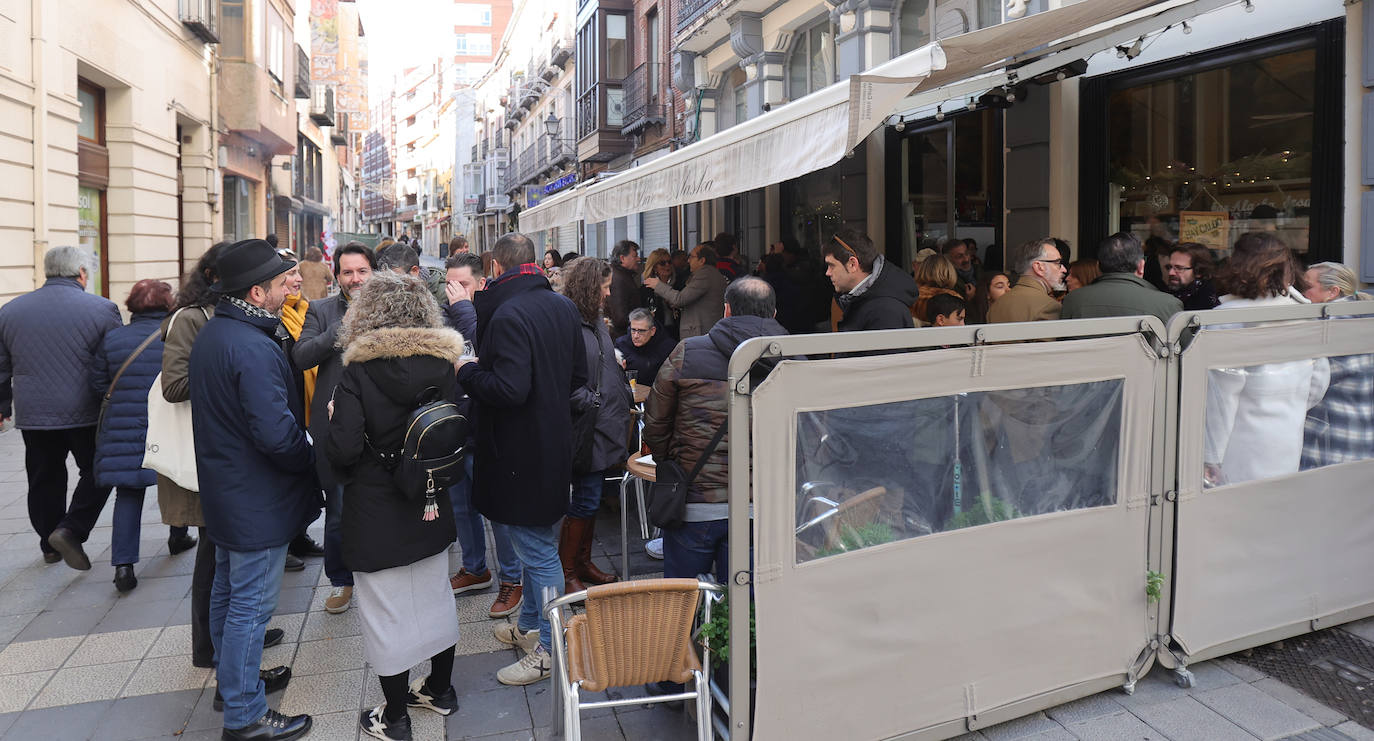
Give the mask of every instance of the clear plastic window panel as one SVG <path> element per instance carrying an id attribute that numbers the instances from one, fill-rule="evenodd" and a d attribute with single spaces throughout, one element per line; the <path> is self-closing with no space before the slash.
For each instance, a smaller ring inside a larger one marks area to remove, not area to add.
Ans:
<path id="1" fill-rule="evenodd" d="M 1374 458 L 1374 354 L 1360 354 L 1208 370 L 1208 378 L 1202 475 L 1204 487 L 1215 487 L 1266 479 L 1330 465 Z"/>
<path id="2" fill-rule="evenodd" d="M 1117 500 L 1117 477 L 1122 430 L 1122 379 L 1088 383 L 969 393 L 873 405 L 798 413 L 796 464 L 796 559 L 801 562 L 926 535 L 1024 517 L 1114 504 Z"/>

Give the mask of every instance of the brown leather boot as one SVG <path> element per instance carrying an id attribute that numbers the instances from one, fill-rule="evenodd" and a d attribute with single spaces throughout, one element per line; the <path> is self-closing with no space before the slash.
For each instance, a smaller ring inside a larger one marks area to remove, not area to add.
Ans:
<path id="1" fill-rule="evenodd" d="M 574 532 L 581 532 L 575 562 L 577 575 L 584 583 L 595 584 L 606 584 L 618 581 L 618 576 L 601 571 L 591 559 L 591 547 L 594 535 L 596 522 L 595 518 L 577 518 Z"/>
<path id="2" fill-rule="evenodd" d="M 570 517 L 565 517 L 561 527 L 558 550 L 565 580 L 565 594 L 585 590 L 585 585 L 578 579 L 576 562 L 581 534 L 578 525 L 580 520 Z"/>

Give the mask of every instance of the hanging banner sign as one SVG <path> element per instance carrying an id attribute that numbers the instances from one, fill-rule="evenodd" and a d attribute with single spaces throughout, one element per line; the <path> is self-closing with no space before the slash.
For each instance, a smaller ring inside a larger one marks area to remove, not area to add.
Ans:
<path id="1" fill-rule="evenodd" d="M 1225 211 L 1212 212 L 1190 211 L 1181 211 L 1179 215 L 1179 241 L 1200 243 L 1214 250 L 1230 250 L 1229 233 L 1229 213 Z"/>

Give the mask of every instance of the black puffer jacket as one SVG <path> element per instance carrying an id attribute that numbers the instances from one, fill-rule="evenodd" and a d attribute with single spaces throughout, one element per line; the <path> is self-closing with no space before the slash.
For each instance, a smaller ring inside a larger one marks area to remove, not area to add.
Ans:
<path id="1" fill-rule="evenodd" d="M 349 344 L 343 355 L 344 371 L 334 391 L 334 407 L 326 450 L 336 477 L 344 486 L 342 529 L 344 562 L 351 571 L 371 572 L 411 564 L 447 549 L 457 536 L 447 491 L 441 491 L 438 498 L 439 517 L 431 521 L 423 520 L 424 501 L 405 498 L 394 484 L 391 475 L 368 448 L 368 440 L 376 450 L 393 451 L 401 448 L 405 425 L 416 401 L 430 387 L 435 387 L 443 398 L 454 398 L 456 379 L 453 363 L 462 355 L 462 337 L 451 329 L 389 328 L 366 333 Z"/>
<path id="2" fill-rule="evenodd" d="M 853 331 L 907 328 L 915 327 L 910 309 L 918 296 L 918 289 L 913 278 L 891 263 L 884 263 L 874 280 L 864 292 L 857 296 L 846 294 L 837 298 L 844 317 L 838 324 L 839 331 Z"/>

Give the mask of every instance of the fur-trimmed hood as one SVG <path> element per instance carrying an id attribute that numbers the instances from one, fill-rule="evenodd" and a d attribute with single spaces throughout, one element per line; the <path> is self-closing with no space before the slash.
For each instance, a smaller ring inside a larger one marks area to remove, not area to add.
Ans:
<path id="1" fill-rule="evenodd" d="M 343 364 L 361 363 L 380 358 L 402 358 L 422 356 L 434 356 L 454 363 L 461 357 L 465 340 L 457 331 L 447 328 L 393 328 L 380 329 L 365 333 L 352 341 L 344 350 L 342 358 Z"/>

